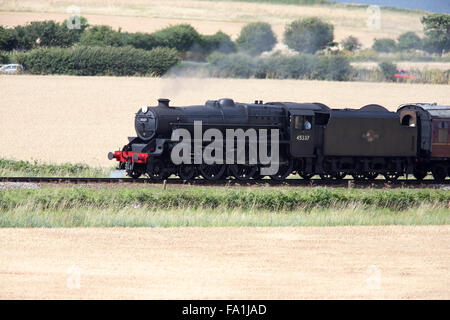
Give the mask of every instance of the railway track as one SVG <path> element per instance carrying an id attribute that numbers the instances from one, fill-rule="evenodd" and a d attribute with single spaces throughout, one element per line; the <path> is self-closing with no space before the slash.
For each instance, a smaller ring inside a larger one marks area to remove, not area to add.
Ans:
<path id="1" fill-rule="evenodd" d="M 46 184 L 139 184 L 166 185 L 185 185 L 208 186 L 322 186 L 345 187 L 413 187 L 417 188 L 424 187 L 441 187 L 444 185 L 450 185 L 450 180 L 448 179 L 443 182 L 438 183 L 433 180 L 425 180 L 421 181 L 413 180 L 398 180 L 394 182 L 390 182 L 382 179 L 370 181 L 357 181 L 352 179 L 332 180 L 313 179 L 309 180 L 299 179 L 287 179 L 282 181 L 278 181 L 269 179 L 244 181 L 233 179 L 218 180 L 214 181 L 203 179 L 196 179 L 187 181 L 174 178 L 161 181 L 149 180 L 151 179 L 111 178 L 81 177 L 0 177 L 0 182 L 24 182 Z"/>

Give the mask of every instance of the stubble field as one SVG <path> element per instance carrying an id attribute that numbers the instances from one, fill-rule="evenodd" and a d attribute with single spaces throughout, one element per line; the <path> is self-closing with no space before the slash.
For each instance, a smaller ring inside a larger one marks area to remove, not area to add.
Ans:
<path id="1" fill-rule="evenodd" d="M 361 299 L 450 299 L 448 279 L 450 230 L 448 226 L 385 226 L 377 227 L 208 228 L 119 228 L 97 229 L 93 228 L 51 229 L 0 229 L 0 299 L 113 299 Z"/>
<path id="2" fill-rule="evenodd" d="M 170 98 L 172 105 L 203 104 L 206 100 L 229 97 L 241 102 L 252 102 L 256 99 L 270 101 L 322 102 L 333 108 L 358 108 L 370 103 L 378 103 L 394 111 L 401 103 L 414 102 L 437 102 L 442 104 L 449 103 L 450 86 L 444 85 L 432 85 L 343 82 L 284 80 L 169 78 L 38 76 L 0 76 L 0 85 L 3 93 L 0 97 L 0 157 L 27 160 L 34 159 L 52 163 L 73 162 L 80 162 L 95 166 L 108 167 L 115 165 L 107 159 L 107 153 L 121 147 L 127 143 L 127 137 L 135 135 L 134 128 L 134 113 L 144 105 L 156 105 L 159 97 Z"/>

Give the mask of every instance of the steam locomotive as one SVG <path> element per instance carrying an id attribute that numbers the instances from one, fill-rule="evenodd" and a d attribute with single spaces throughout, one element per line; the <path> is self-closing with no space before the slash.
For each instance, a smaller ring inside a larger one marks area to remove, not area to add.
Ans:
<path id="1" fill-rule="evenodd" d="M 196 153 L 205 153 L 212 139 L 200 141 L 196 138 L 189 140 L 174 139 L 174 132 L 181 129 L 186 133 L 205 133 L 209 128 L 225 135 L 230 129 L 248 132 L 257 132 L 258 136 L 263 133 L 276 132 L 276 136 L 271 135 L 267 147 L 268 154 L 278 153 L 276 171 L 269 175 L 271 179 L 282 180 L 295 173 L 306 180 L 317 174 L 324 180 L 341 179 L 350 174 L 355 180 L 372 180 L 381 175 L 388 181 L 394 181 L 404 174 L 413 174 L 417 180 L 422 180 L 431 172 L 435 181 L 444 181 L 450 174 L 450 107 L 426 103 L 413 103 L 400 106 L 396 113 L 376 104 L 370 104 L 358 109 L 332 109 L 320 103 L 268 102 L 240 103 L 226 98 L 217 100 L 209 100 L 203 106 L 171 107 L 168 99 L 159 99 L 156 107 L 143 106 L 135 115 L 136 137 L 128 137 L 129 142 L 121 150 L 109 153 L 107 158 L 119 160 L 119 169 L 125 170 L 130 177 L 137 178 L 144 174 L 155 180 L 163 180 L 174 174 L 185 181 L 201 176 L 205 179 L 215 180 L 233 177 L 240 180 L 259 179 L 267 175 L 267 164 L 258 159 L 250 159 L 250 150 L 256 148 L 255 142 L 247 135 L 228 144 L 229 139 L 220 140 L 227 154 L 231 150 L 238 150 L 237 145 L 244 146 L 244 161 L 228 163 L 225 153 L 217 153 L 213 161 L 188 161 L 177 163 L 173 161 L 172 152 L 182 143 L 189 146 L 182 159 L 196 160 Z M 202 127 L 196 129 L 198 122 Z"/>

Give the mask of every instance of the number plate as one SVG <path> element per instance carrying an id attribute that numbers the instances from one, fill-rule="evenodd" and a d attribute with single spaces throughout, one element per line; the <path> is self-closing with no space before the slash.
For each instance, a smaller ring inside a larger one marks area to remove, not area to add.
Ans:
<path id="1" fill-rule="evenodd" d="M 309 141 L 310 137 L 309 135 L 298 135 L 296 138 L 297 141 Z"/>

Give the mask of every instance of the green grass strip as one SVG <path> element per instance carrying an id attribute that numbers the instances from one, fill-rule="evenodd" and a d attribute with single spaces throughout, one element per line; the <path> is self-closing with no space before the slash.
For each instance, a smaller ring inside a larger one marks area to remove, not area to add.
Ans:
<path id="1" fill-rule="evenodd" d="M 449 209 L 450 201 L 450 194 L 449 190 L 433 189 L 353 189 L 320 187 L 314 188 L 265 188 L 261 189 L 243 188 L 212 188 L 192 187 L 164 189 L 160 187 L 144 187 L 126 188 L 100 189 L 86 187 L 56 188 L 47 187 L 36 189 L 8 189 L 0 190 L 0 210 L 8 210 L 25 206 L 31 209 L 47 210 L 52 209 L 97 208 L 120 208 L 136 206 L 152 209 L 217 208 L 251 210 L 289 211 L 302 209 L 307 211 L 316 208 L 343 208 L 356 205 L 361 208 L 387 209 L 396 211 L 410 209 L 425 204 L 431 205 L 441 208 Z"/>

